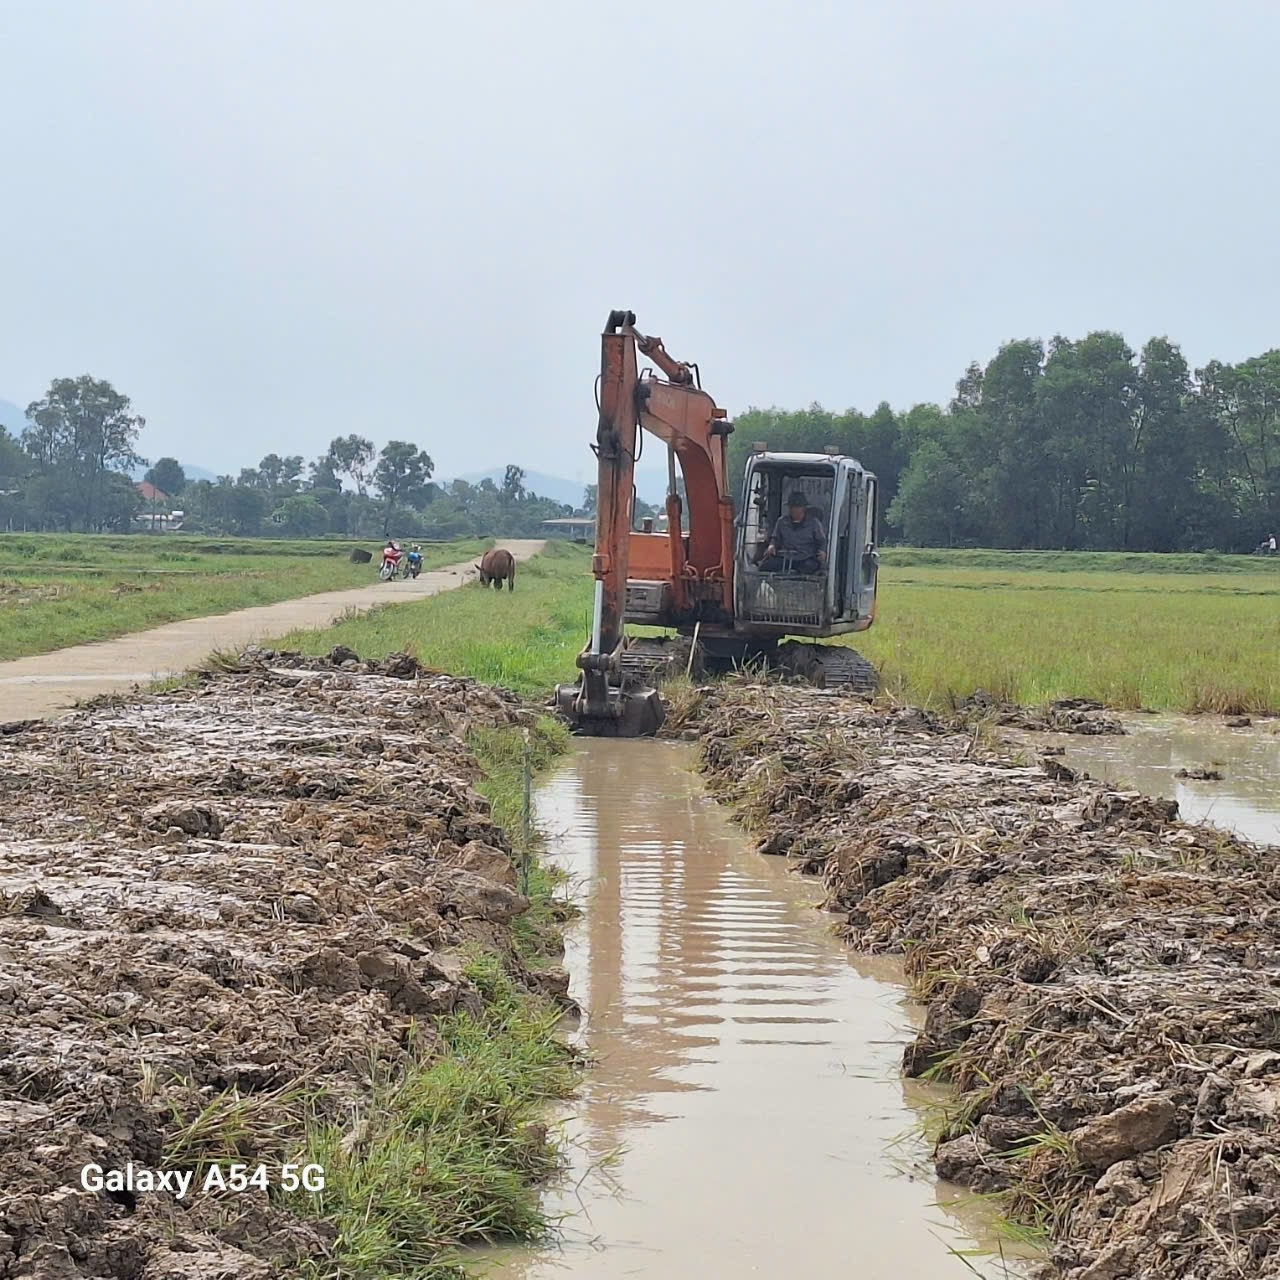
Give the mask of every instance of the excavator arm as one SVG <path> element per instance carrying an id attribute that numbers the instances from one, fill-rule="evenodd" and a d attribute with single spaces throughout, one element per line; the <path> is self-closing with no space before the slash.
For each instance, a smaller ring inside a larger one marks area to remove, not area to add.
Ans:
<path id="1" fill-rule="evenodd" d="M 656 732 L 662 722 L 662 703 L 653 688 L 624 688 L 621 663 L 633 509 L 635 459 L 642 429 L 663 441 L 679 459 L 689 505 L 688 542 L 686 551 L 680 498 L 673 492 L 668 497 L 671 590 L 679 608 L 705 607 L 731 612 L 733 503 L 729 495 L 725 441 L 732 430 L 723 411 L 697 384 L 696 368 L 668 355 L 660 338 L 640 334 L 630 311 L 611 311 L 602 338 L 598 423 L 594 448 L 598 461 L 596 536 L 592 566 L 595 582 L 591 637 L 577 660 L 582 673 L 579 684 L 557 690 L 559 705 L 581 732 L 607 736 L 638 736 Z M 643 354 L 661 370 L 666 380 L 640 376 L 636 353 Z"/>

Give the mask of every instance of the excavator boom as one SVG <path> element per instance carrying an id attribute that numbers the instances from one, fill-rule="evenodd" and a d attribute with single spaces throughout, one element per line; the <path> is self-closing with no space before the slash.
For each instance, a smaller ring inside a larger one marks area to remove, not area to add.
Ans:
<path id="1" fill-rule="evenodd" d="M 596 581 L 591 636 L 577 659 L 582 675 L 577 686 L 562 686 L 557 692 L 559 705 L 580 732 L 605 736 L 638 736 L 658 731 L 664 710 L 655 689 L 627 684 L 623 674 L 624 619 L 633 534 L 634 468 L 642 429 L 662 440 L 680 461 L 690 506 L 687 548 L 682 531 L 682 503 L 674 491 L 668 498 L 669 532 L 663 541 L 664 575 L 678 604 L 704 603 L 726 615 L 731 611 L 733 504 L 728 495 L 725 441 L 732 427 L 724 421 L 725 414 L 698 385 L 695 367 L 673 359 L 659 339 L 638 332 L 632 311 L 611 311 L 602 336 L 598 423 L 594 448 L 598 461 L 596 533 L 592 570 Z M 637 353 L 653 361 L 666 380 L 639 376 Z"/>

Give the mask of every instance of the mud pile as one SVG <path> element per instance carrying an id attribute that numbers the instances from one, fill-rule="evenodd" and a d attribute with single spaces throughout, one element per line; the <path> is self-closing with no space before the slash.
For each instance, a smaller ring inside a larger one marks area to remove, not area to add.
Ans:
<path id="1" fill-rule="evenodd" d="M 701 718 L 706 768 L 719 794 L 737 805 L 764 852 L 789 855 L 802 869 L 822 875 L 851 945 L 873 952 L 900 951 L 928 1016 L 903 1065 L 909 1074 L 936 1073 L 960 1090 L 935 1154 L 939 1174 L 983 1192 L 1007 1191 L 1012 1215 L 1043 1228 L 1053 1241 L 1047 1275 L 1093 1280 L 1280 1276 L 1280 878 L 1275 853 L 1178 820 L 1176 803 L 1117 791 L 1075 775 L 1053 758 L 1030 765 L 987 743 L 981 730 L 963 729 L 914 708 L 883 709 L 813 690 L 730 686 L 704 694 Z"/>
<path id="2" fill-rule="evenodd" d="M 987 720 L 999 725 L 1034 731 L 1094 736 L 1127 734 L 1124 725 L 1117 717 L 1106 715 L 1104 703 L 1082 698 L 1068 698 L 1052 701 L 1040 710 L 1004 702 L 980 690 L 956 704 L 957 718 L 971 722 Z"/>
<path id="3" fill-rule="evenodd" d="M 515 700 L 474 683 L 424 672 L 407 658 L 367 667 L 340 653 L 333 662 L 259 653 L 194 687 L 158 696 L 106 701 L 52 723 L 32 723 L 0 736 L 0 1277 L 144 1277 L 148 1280 L 293 1275 L 300 1260 L 326 1256 L 326 1231 L 272 1206 L 264 1192 L 197 1195 L 98 1193 L 80 1189 L 81 1167 L 197 1168 L 206 1161 L 294 1159 L 305 1111 L 344 1117 L 368 1092 L 370 1079 L 430 1050 L 433 1017 L 481 1001 L 463 974 L 458 944 L 475 939 L 510 953 L 507 923 L 526 908 L 504 838 L 473 788 L 480 771 L 461 738 L 469 727 L 515 725 L 524 714 Z"/>

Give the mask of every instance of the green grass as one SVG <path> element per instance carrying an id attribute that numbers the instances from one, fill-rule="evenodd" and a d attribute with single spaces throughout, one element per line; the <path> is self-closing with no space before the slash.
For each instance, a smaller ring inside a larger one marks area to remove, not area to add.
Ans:
<path id="1" fill-rule="evenodd" d="M 475 583 L 412 604 L 377 610 L 322 630 L 293 632 L 274 641 L 280 647 L 321 655 L 339 643 L 365 655 L 382 656 L 392 652 L 411 652 L 425 665 L 506 687 L 528 697 L 544 697 L 556 682 L 575 678 L 574 660 L 589 632 L 591 603 L 590 551 L 572 544 L 552 543 L 538 556 L 519 565 L 514 592 L 489 590 Z"/>
<path id="2" fill-rule="evenodd" d="M 564 878 L 541 858 L 543 848 L 542 835 L 531 821 L 525 836 L 524 781 L 526 765 L 534 778 L 546 772 L 569 747 L 570 735 L 564 723 L 544 715 L 529 729 L 527 739 L 522 728 L 475 729 L 467 739 L 485 774 L 477 789 L 489 800 L 493 818 L 507 832 L 521 871 L 521 888 L 530 900 L 530 910 L 511 922 L 513 941 L 524 963 L 533 969 L 541 966 L 559 950 L 560 926 L 575 913 L 573 907 L 555 895 Z"/>
<path id="3" fill-rule="evenodd" d="M 302 1159 L 325 1167 L 324 1191 L 298 1194 L 290 1202 L 297 1211 L 335 1223 L 339 1232 L 332 1259 L 314 1262 L 300 1274 L 326 1280 L 444 1280 L 465 1275 L 451 1255 L 454 1246 L 497 1239 L 538 1237 L 546 1228 L 538 1188 L 558 1163 L 539 1117 L 547 1100 L 567 1096 L 575 1080 L 571 1055 L 556 1037 L 557 1011 L 518 989 L 494 956 L 475 956 L 466 971 L 486 999 L 482 1015 L 455 1014 L 437 1023 L 438 1044 L 402 1080 L 377 1085 L 364 1113 L 349 1124 L 319 1124 L 313 1128 Z"/>
<path id="4" fill-rule="evenodd" d="M 1233 556 L 1231 571 L 1208 573 L 1185 564 L 1160 573 L 1149 562 L 1203 562 L 1206 558 L 1072 554 L 1068 564 L 1049 569 L 1041 563 L 1047 553 L 922 552 L 900 549 L 886 555 L 881 575 L 878 621 L 871 631 L 849 641 L 880 667 L 889 687 L 912 701 L 939 706 L 980 688 L 1011 701 L 1032 704 L 1067 696 L 1094 697 L 1116 707 L 1187 711 L 1252 712 L 1280 711 L 1280 571 L 1268 561 Z M 982 556 L 991 558 L 988 567 L 973 567 Z M 1112 567 L 1136 559 L 1138 567 Z"/>
<path id="5" fill-rule="evenodd" d="M 376 580 L 376 564 L 353 565 L 346 557 L 354 542 L 208 538 L 179 535 L 96 536 L 0 534 L 0 661 L 120 636 L 168 622 L 276 602 L 322 591 L 369 585 Z M 465 560 L 478 553 L 482 543 L 471 541 L 423 545 L 427 567 Z"/>

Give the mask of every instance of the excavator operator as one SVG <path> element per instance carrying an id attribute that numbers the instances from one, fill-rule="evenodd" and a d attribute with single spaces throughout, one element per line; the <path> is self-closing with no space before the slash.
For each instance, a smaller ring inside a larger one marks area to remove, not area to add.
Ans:
<path id="1" fill-rule="evenodd" d="M 797 490 L 789 494 L 787 513 L 778 519 L 759 568 L 763 572 L 792 572 L 802 574 L 817 574 L 825 563 L 827 538 L 821 521 L 810 511 L 804 492 Z"/>

